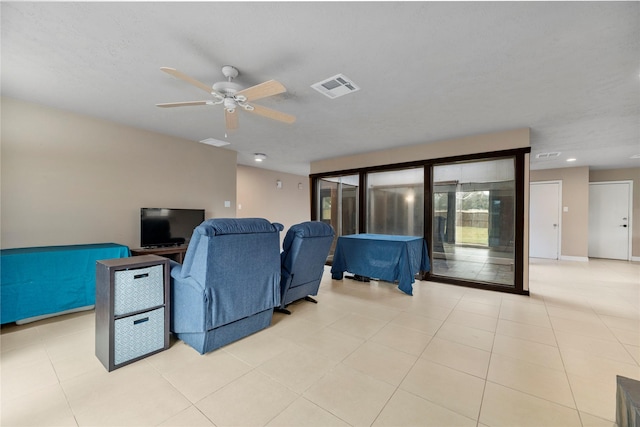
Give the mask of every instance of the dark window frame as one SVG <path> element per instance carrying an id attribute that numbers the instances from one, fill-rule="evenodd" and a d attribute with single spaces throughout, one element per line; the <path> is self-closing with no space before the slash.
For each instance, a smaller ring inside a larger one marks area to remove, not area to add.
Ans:
<path id="1" fill-rule="evenodd" d="M 317 220 L 318 205 L 317 201 L 318 179 L 351 175 L 359 175 L 359 186 L 358 233 L 366 233 L 366 175 L 371 172 L 382 172 L 420 167 L 424 167 L 424 237 L 427 242 L 431 242 L 432 225 L 432 205 L 433 169 L 435 165 L 513 157 L 515 171 L 515 234 L 514 287 L 483 282 L 477 282 L 434 275 L 429 271 L 424 275 L 423 279 L 436 282 L 503 292 L 529 295 L 529 291 L 524 289 L 524 257 L 525 190 L 525 156 L 531 152 L 531 147 L 513 149 L 421 160 L 383 165 L 372 166 L 311 174 L 310 178 L 311 220 Z M 432 245 L 428 243 L 429 258 L 432 259 Z"/>

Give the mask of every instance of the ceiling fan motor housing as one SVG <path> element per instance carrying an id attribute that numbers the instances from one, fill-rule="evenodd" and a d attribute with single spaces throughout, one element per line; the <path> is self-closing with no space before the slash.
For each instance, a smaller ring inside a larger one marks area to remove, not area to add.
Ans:
<path id="1" fill-rule="evenodd" d="M 233 82 L 229 82 L 224 81 L 220 82 L 214 83 L 212 87 L 214 91 L 216 91 L 226 96 L 232 96 L 238 91 L 242 90 L 242 86 Z"/>

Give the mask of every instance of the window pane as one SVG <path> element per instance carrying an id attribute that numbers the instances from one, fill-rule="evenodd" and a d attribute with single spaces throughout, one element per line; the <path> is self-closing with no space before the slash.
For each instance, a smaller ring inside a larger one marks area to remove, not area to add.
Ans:
<path id="1" fill-rule="evenodd" d="M 368 233 L 399 235 L 424 236 L 424 168 L 416 168 L 394 171 L 370 173 L 367 176 L 367 225 L 366 229 Z"/>
<path id="2" fill-rule="evenodd" d="M 359 179 L 358 175 L 351 175 L 349 176 L 323 178 L 318 180 L 318 201 L 317 205 L 319 210 L 318 215 L 319 220 L 331 225 L 334 228 L 336 236 L 330 250 L 328 259 L 332 260 L 336 242 L 339 236 L 357 233 L 358 225 L 357 221 L 358 215 L 358 187 Z"/>
<path id="3" fill-rule="evenodd" d="M 513 158 L 439 165 L 433 168 L 433 235 L 432 239 L 433 257 L 432 274 L 465 280 L 510 286 L 514 286 L 515 193 L 515 166 Z"/>

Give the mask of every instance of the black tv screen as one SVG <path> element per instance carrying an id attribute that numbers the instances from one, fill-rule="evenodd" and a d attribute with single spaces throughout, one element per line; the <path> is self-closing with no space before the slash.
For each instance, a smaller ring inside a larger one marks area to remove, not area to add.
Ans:
<path id="1" fill-rule="evenodd" d="M 141 247 L 148 247 L 177 246 L 188 243 L 192 235 L 194 228 L 201 224 L 204 220 L 204 209 L 183 209 L 161 208 L 141 208 Z"/>

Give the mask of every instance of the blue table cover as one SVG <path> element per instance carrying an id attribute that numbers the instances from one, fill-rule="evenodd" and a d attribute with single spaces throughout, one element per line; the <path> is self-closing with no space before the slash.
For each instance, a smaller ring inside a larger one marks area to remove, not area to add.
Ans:
<path id="1" fill-rule="evenodd" d="M 95 304 L 96 262 L 98 260 L 128 257 L 130 253 L 127 246 L 111 243 L 7 249 L 0 250 L 0 323 L 3 324 L 42 315 L 50 314 Z"/>
<path id="2" fill-rule="evenodd" d="M 430 271 L 430 266 L 426 241 L 422 237 L 373 234 L 355 234 L 339 237 L 336 246 L 331 271 L 333 279 L 342 280 L 343 272 L 347 271 L 354 274 L 383 280 L 391 282 L 398 281 L 398 289 L 412 296 L 414 277 L 419 271 Z"/>

